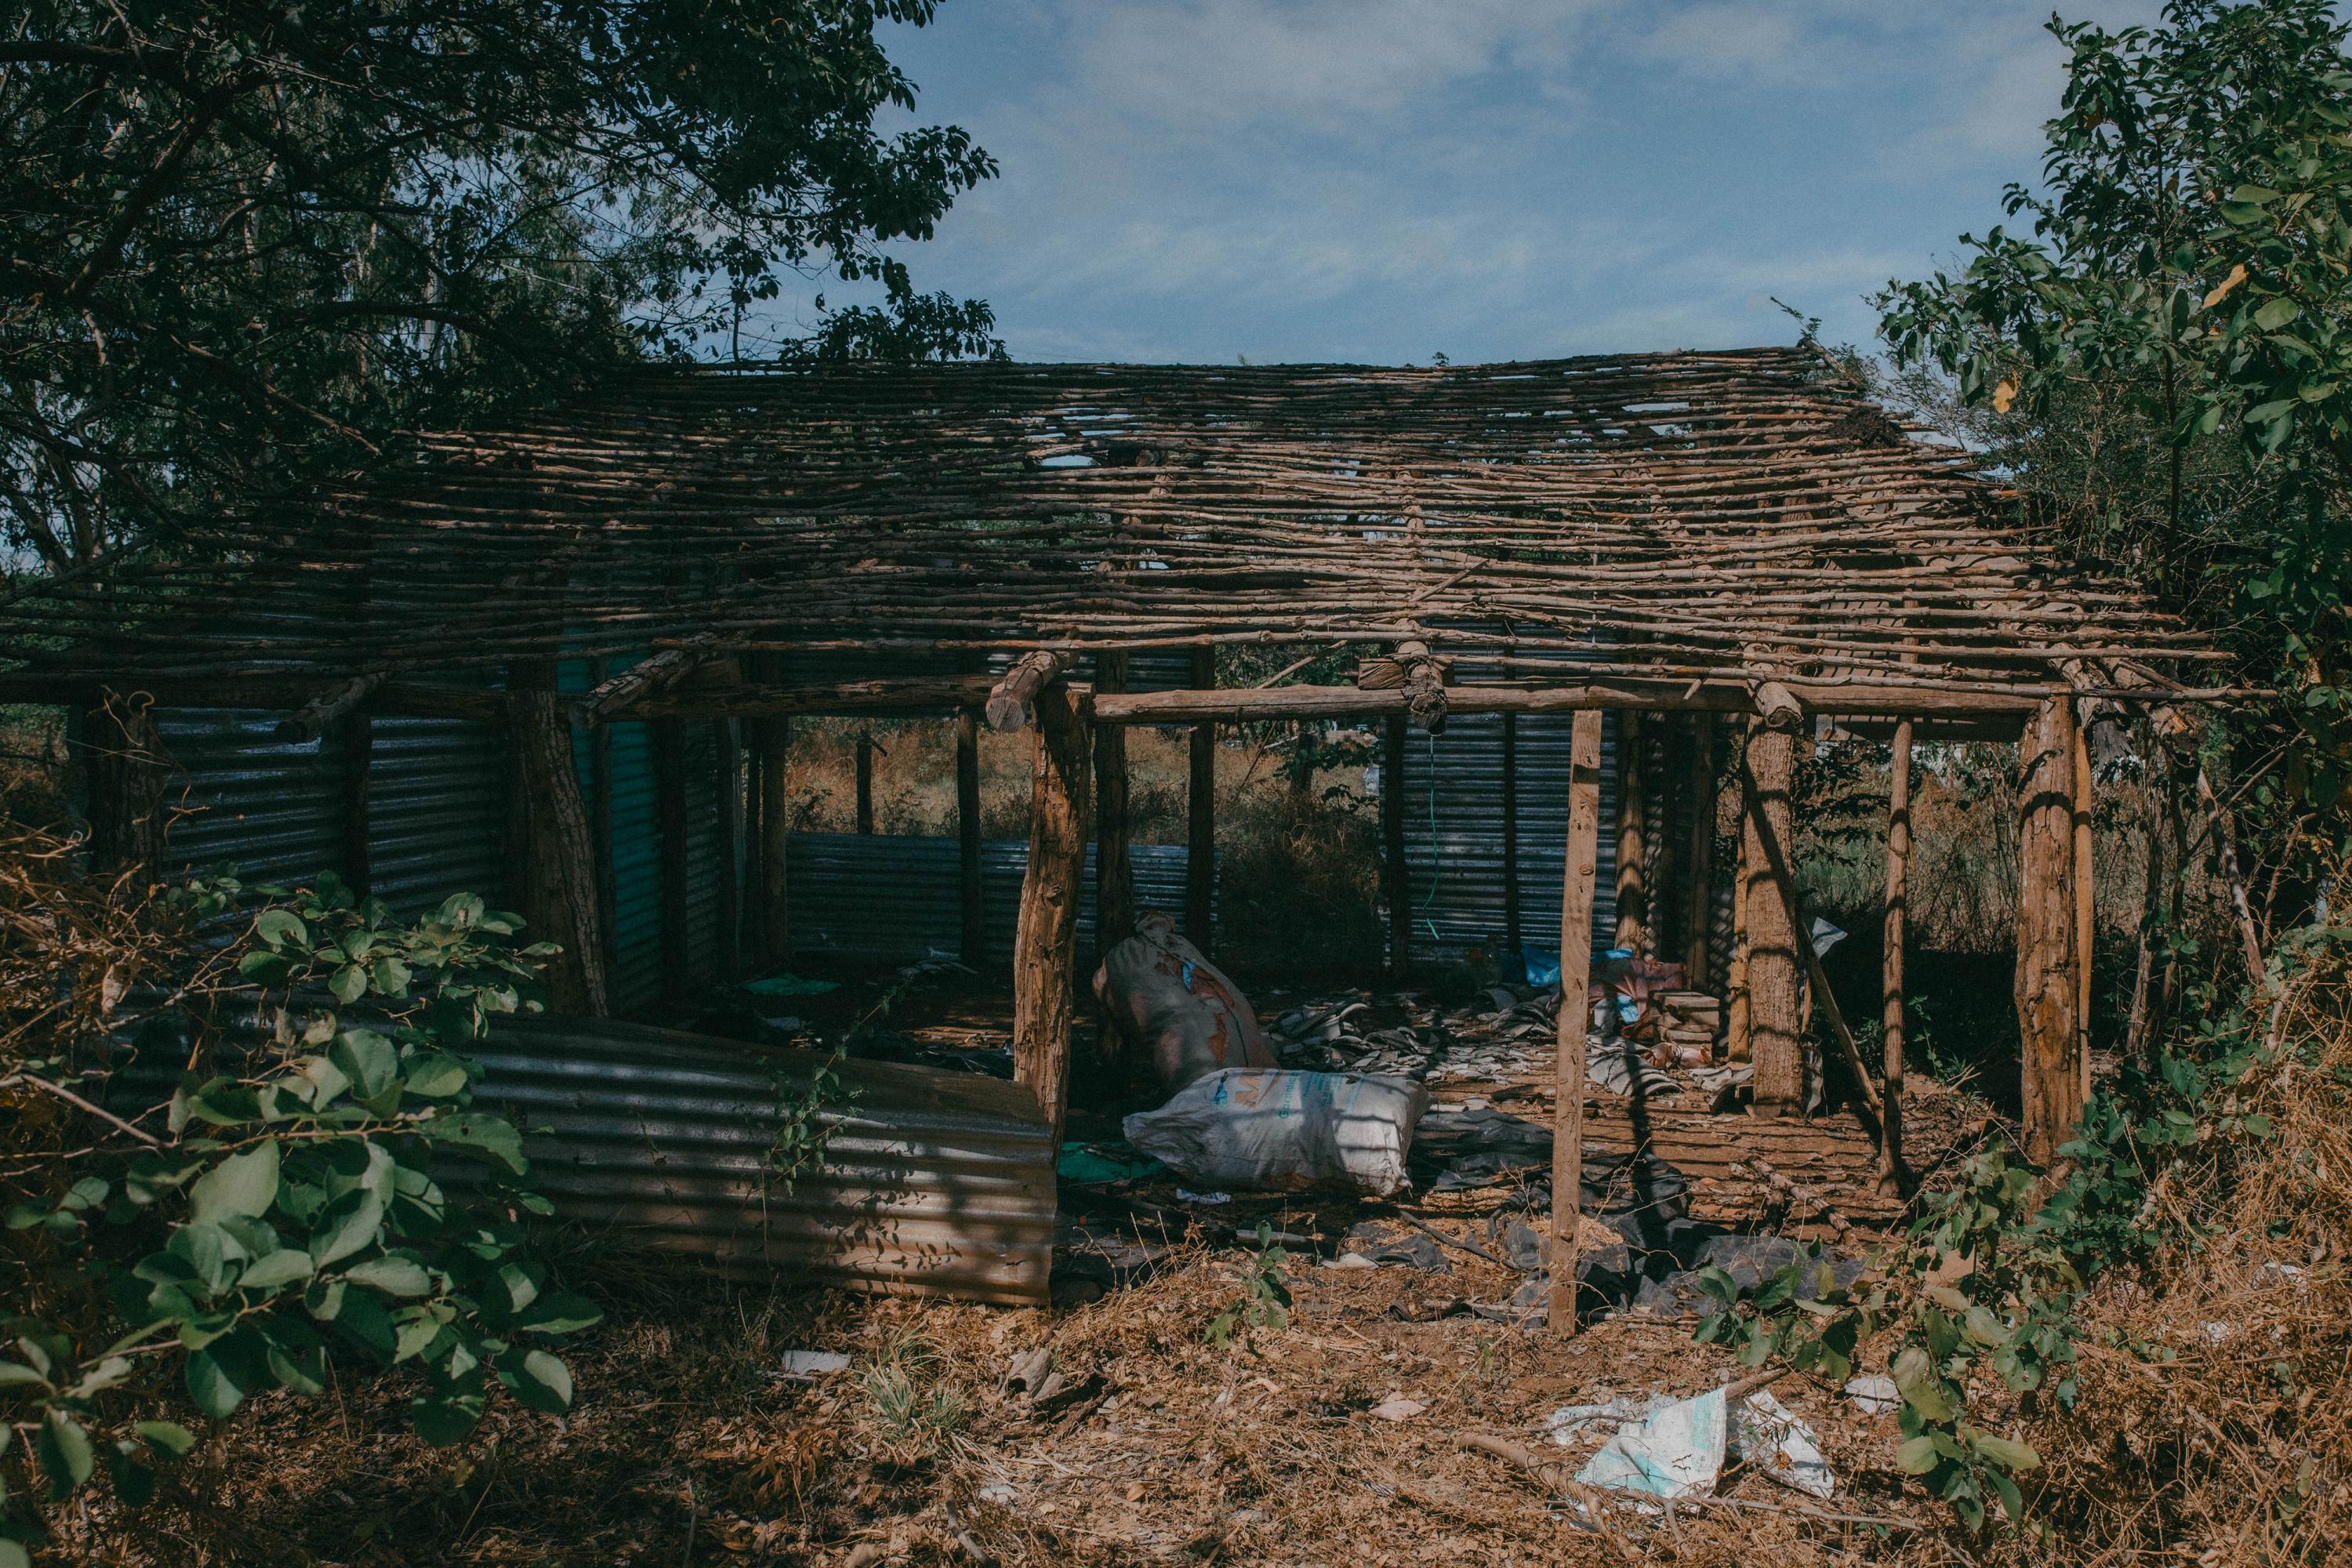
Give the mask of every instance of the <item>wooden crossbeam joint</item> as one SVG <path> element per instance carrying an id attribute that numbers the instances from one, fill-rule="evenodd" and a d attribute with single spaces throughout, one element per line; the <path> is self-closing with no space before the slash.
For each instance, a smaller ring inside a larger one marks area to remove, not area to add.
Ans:
<path id="1" fill-rule="evenodd" d="M 387 677 L 380 671 L 357 676 L 342 685 L 317 695 L 276 727 L 275 737 L 281 742 L 305 742 L 318 739 L 337 721 L 362 706 L 383 687 Z"/>
<path id="2" fill-rule="evenodd" d="M 1802 725 L 1804 715 L 1803 709 L 1790 690 L 1778 680 L 1759 681 L 1754 690 L 1757 710 L 1769 729 L 1794 731 Z"/>
<path id="3" fill-rule="evenodd" d="M 605 679 L 571 704 L 571 724 L 576 729 L 593 728 L 611 710 L 638 702 L 678 685 L 716 655 L 716 637 L 707 635 L 687 639 L 674 647 L 665 648 Z"/>
<path id="4" fill-rule="evenodd" d="M 1404 640 L 1397 643 L 1391 655 L 1362 660 L 1358 668 L 1357 686 L 1360 690 L 1404 690 L 1407 712 L 1417 727 L 1433 735 L 1444 733 L 1449 707 L 1444 684 L 1446 671 L 1445 663 L 1433 656 L 1424 641 Z"/>
<path id="5" fill-rule="evenodd" d="M 1035 703 L 1040 694 L 1066 670 L 1072 659 L 1066 652 L 1040 649 L 1023 654 L 990 691 L 985 706 L 985 716 L 991 728 L 1003 732 L 1016 732 L 1028 727 L 1034 720 Z"/>

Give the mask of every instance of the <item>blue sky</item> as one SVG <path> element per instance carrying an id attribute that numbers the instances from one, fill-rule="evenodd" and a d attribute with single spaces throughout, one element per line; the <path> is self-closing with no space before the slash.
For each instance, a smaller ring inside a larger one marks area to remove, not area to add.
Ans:
<path id="1" fill-rule="evenodd" d="M 1015 358 L 1208 362 L 1490 360 L 1790 341 L 1794 329 L 1770 295 L 1822 318 L 1830 341 L 1873 342 L 1867 291 L 1953 258 L 1957 235 L 1996 223 L 2003 183 L 2031 177 L 2063 83 L 2063 49 L 2042 30 L 2050 0 L 946 0 L 933 26 L 891 30 L 890 51 L 920 88 L 919 119 L 962 124 L 1002 163 L 1002 177 L 962 198 L 930 244 L 904 247 L 919 286 L 989 299 Z M 2156 0 L 2073 0 L 2065 13 L 2115 26 L 2155 19 Z"/>

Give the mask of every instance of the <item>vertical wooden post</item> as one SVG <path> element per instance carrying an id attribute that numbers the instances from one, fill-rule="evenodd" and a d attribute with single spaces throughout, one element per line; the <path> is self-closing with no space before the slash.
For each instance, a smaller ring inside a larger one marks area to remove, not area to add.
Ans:
<path id="1" fill-rule="evenodd" d="M 341 840 L 344 879 L 357 899 L 364 900 L 371 893 L 373 881 L 370 778 L 373 746 L 373 720 L 363 708 L 346 715 L 341 731 L 342 778 L 341 805 Z"/>
<path id="2" fill-rule="evenodd" d="M 107 691 L 88 714 L 83 728 L 92 866 L 100 872 L 117 874 L 142 868 L 149 879 L 160 874 L 164 861 L 168 773 L 150 693 Z"/>
<path id="3" fill-rule="evenodd" d="M 1901 1121 L 1906 1062 L 1906 947 L 1907 940 L 1907 867 L 1911 850 L 1911 784 L 1914 725 L 1908 717 L 1895 723 L 1891 762 L 1883 967 L 1883 1087 L 1878 1183 L 1882 1192 L 1897 1192 L 1905 1177 Z"/>
<path id="4" fill-rule="evenodd" d="M 961 921 L 960 957 L 964 963 L 977 970 L 985 963 L 986 929 L 982 878 L 981 782 L 978 752 L 979 714 L 975 709 L 963 708 L 957 714 L 956 752 L 959 847 L 959 895 Z"/>
<path id="5" fill-rule="evenodd" d="M 667 1005 L 680 1005 L 692 994 L 697 977 L 689 974 L 688 854 L 688 829 L 684 758 L 684 721 L 665 717 L 649 721 L 656 803 L 660 952 L 662 967 L 660 996 Z"/>
<path id="6" fill-rule="evenodd" d="M 1384 721 L 1381 810 L 1383 842 L 1382 864 L 1387 895 L 1390 939 L 1390 976 L 1400 980 L 1408 971 L 1412 940 L 1412 906 L 1404 826 L 1404 765 L 1406 743 L 1406 720 L 1393 716 Z"/>
<path id="7" fill-rule="evenodd" d="M 1508 952 L 1515 955 L 1523 949 L 1517 849 L 1518 813 L 1517 763 L 1517 715 L 1507 713 L 1501 716 L 1501 868 L 1505 917 L 1505 940 Z"/>
<path id="8" fill-rule="evenodd" d="M 1695 989 L 1706 989 L 1713 971 L 1711 943 L 1714 904 L 1714 855 L 1717 812 L 1714 750 L 1716 717 L 1712 712 L 1695 713 L 1686 790 L 1689 819 L 1685 876 L 1686 889 L 1683 952 L 1686 984 Z"/>
<path id="9" fill-rule="evenodd" d="M 1626 711 L 1619 713 L 1617 757 L 1618 788 L 1616 835 L 1616 927 L 1613 945 L 1646 957 L 1652 950 L 1650 872 L 1645 835 L 1647 777 L 1646 725 L 1641 713 Z"/>
<path id="10" fill-rule="evenodd" d="M 2018 948 L 2014 994 L 2021 1025 L 2023 1152 L 2033 1163 L 2049 1166 L 2080 1121 L 2083 1076 L 2074 891 L 2074 730 L 2072 699 L 2061 696 L 2043 703 L 2028 722 L 2023 739 L 2019 812 Z"/>
<path id="11" fill-rule="evenodd" d="M 595 884 L 595 856 L 573 760 L 572 733 L 564 704 L 548 671 L 517 670 L 509 694 L 509 735 L 514 797 L 518 810 L 517 854 L 521 909 L 533 940 L 553 942 L 563 951 L 549 963 L 543 976 L 551 1011 L 601 1017 L 610 1011 L 604 939 Z"/>
<path id="12" fill-rule="evenodd" d="M 615 971 L 618 962 L 616 901 L 613 853 L 613 804 L 612 731 L 610 724 L 599 720 L 590 732 L 588 826 L 594 870 L 593 893 L 604 944 L 604 960 L 608 975 Z M 606 671 L 604 660 L 592 660 L 592 677 L 600 680 Z"/>
<path id="13" fill-rule="evenodd" d="M 1134 916 L 1133 879 L 1129 834 L 1129 791 L 1125 726 L 1106 723 L 1094 729 L 1097 948 L 1098 955 L 1132 933 Z M 1128 658 L 1124 653 L 1107 652 L 1097 656 L 1096 689 L 1099 691 L 1124 692 L 1128 678 Z M 1106 1056 L 1112 1050 L 1112 1033 L 1105 1030 L 1103 1047 Z"/>
<path id="14" fill-rule="evenodd" d="M 1564 869 L 1560 933 L 1560 999 L 1556 1026 L 1557 1080 L 1553 1158 L 1549 1325 L 1557 1334 L 1574 1334 L 1576 1327 L 1583 1126 L 1592 918 L 1598 857 L 1601 712 L 1580 709 L 1572 718 L 1569 823 Z"/>
<path id="15" fill-rule="evenodd" d="M 1188 847 L 1185 935 L 1203 954 L 1213 952 L 1215 887 L 1215 726 L 1205 721 L 1193 726 L 1190 737 L 1188 802 Z M 1213 648 L 1202 647 L 1193 649 L 1192 678 L 1195 689 L 1213 689 L 1216 682 Z"/>
<path id="16" fill-rule="evenodd" d="M 2076 1026 L 2080 1040 L 2076 1053 L 2081 1079 L 2078 1104 L 2086 1104 L 2090 1094 L 2090 1046 L 2095 946 L 2095 891 L 2093 819 L 2095 784 L 2087 739 L 2079 707 L 2071 724 L 2072 821 L 2072 858 L 2077 994 Z"/>
<path id="17" fill-rule="evenodd" d="M 1089 722 L 1064 685 L 1041 690 L 1035 703 L 1036 722 L 1029 856 L 1023 884 L 1014 953 L 1014 1079 L 1034 1091 L 1057 1145 L 1064 1121 L 1069 1073 L 1076 921 L 1087 825 L 1092 751 Z"/>
<path id="18" fill-rule="evenodd" d="M 862 836 L 872 836 L 875 832 L 872 779 L 874 744 L 870 731 L 861 730 L 855 742 L 855 790 L 856 832 Z"/>
<path id="19" fill-rule="evenodd" d="M 1746 743 L 1742 822 L 1742 900 L 1745 907 L 1747 939 L 1745 973 L 1755 1112 L 1760 1115 L 1792 1115 L 1802 1108 L 1804 1068 L 1799 986 L 1801 934 L 1776 877 L 1763 835 L 1769 832 L 1773 845 L 1793 844 L 1791 799 L 1796 737 L 1759 718 L 1751 721 Z"/>
<path id="20" fill-rule="evenodd" d="M 718 773 L 718 930 L 719 974 L 730 981 L 740 974 L 740 853 L 742 813 L 742 761 L 739 724 L 733 720 L 719 720 L 710 724 Z"/>

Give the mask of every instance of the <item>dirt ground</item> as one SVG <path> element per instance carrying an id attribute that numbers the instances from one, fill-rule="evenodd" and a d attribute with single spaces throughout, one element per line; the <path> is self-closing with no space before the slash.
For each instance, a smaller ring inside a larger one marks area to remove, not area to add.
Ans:
<path id="1" fill-rule="evenodd" d="M 1740 1374 L 1724 1352 L 1691 1343 L 1687 1324 L 1619 1319 L 1561 1340 L 1462 1314 L 1464 1297 L 1508 1291 L 1508 1271 L 1455 1252 L 1450 1272 L 1321 1267 L 1298 1255 L 1277 1260 L 1293 1301 L 1286 1323 L 1241 1331 L 1228 1349 L 1208 1342 L 1210 1322 L 1240 1299 L 1257 1248 L 1204 1246 L 1197 1236 L 1150 1279 L 1071 1310 L 1008 1310 L 730 1285 L 617 1257 L 572 1266 L 603 1279 L 612 1316 L 577 1347 L 578 1405 L 562 1420 L 501 1404 L 461 1447 L 432 1450 L 400 1434 L 403 1400 L 389 1385 L 309 1401 L 269 1396 L 234 1418 L 144 1517 L 89 1516 L 80 1561 L 132 1563 L 434 1564 L 1249 1563 L 1314 1564 L 1937 1561 L 1912 1547 L 1915 1530 L 1941 1522 L 1893 1473 L 1894 1419 L 1866 1416 L 1834 1391 L 1785 1379 L 1774 1392 L 1812 1426 L 1841 1482 L 1837 1498 L 1818 1503 L 1758 1475 L 1730 1475 L 1717 1503 L 1679 1505 L 1673 1519 L 1605 1508 L 1591 1515 L 1500 1459 L 1461 1447 L 1465 1434 L 1497 1434 L 1575 1463 L 1598 1442 L 1551 1449 L 1541 1435 L 1548 1412 L 1622 1394 L 1696 1394 Z M 1048 1346 L 1066 1393 L 1040 1402 L 1003 1385 L 1014 1361 Z M 805 1379 L 786 1372 L 789 1350 L 841 1352 L 846 1370 Z M 224 1451 L 271 1456 L 265 1468 L 224 1464 Z"/>

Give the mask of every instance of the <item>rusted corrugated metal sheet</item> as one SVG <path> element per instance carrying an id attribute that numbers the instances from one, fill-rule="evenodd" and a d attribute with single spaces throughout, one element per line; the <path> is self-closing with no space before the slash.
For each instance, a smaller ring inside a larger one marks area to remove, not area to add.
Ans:
<path id="1" fill-rule="evenodd" d="M 1027 1089 L 987 1077 L 845 1058 L 833 1067 L 851 1096 L 820 1115 L 834 1130 L 823 1164 L 787 1192 L 761 1190 L 761 1159 L 776 1142 L 779 1098 L 802 1096 L 822 1058 L 807 1052 L 771 1051 L 674 1030 L 566 1019 L 504 1019 L 477 1058 L 485 1072 L 476 1100 L 525 1125 L 533 1185 L 553 1202 L 558 1215 L 642 1246 L 712 1259 L 730 1268 L 770 1267 L 866 1289 L 1018 1304 L 1046 1300 L 1056 1207 L 1053 1149 L 1045 1124 Z"/>
<path id="2" fill-rule="evenodd" d="M 169 844 L 179 863 L 200 868 L 234 861 L 248 883 L 307 882 L 324 867 L 340 867 L 343 860 L 342 755 L 315 741 L 298 743 L 277 741 L 274 729 L 284 715 L 274 710 L 162 710 L 156 714 L 160 741 L 175 771 L 176 804 L 185 811 L 172 825 Z"/>
<path id="3" fill-rule="evenodd" d="M 369 836 L 371 847 L 371 890 L 397 911 L 409 915 L 436 906 L 453 891 L 475 891 L 497 903 L 504 900 L 502 846 L 507 818 L 505 752 L 498 729 L 487 723 L 459 720 L 380 716 L 372 721 L 369 767 Z"/>

